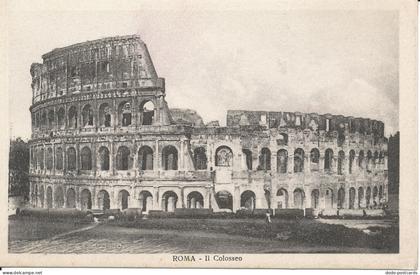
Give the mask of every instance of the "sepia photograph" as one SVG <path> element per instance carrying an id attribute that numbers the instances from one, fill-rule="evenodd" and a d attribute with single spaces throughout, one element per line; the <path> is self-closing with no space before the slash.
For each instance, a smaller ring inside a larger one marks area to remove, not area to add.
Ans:
<path id="1" fill-rule="evenodd" d="M 180 1 L 171 4 L 161 1 L 157 9 L 148 2 L 136 9 L 50 9 L 46 4 L 34 9 L 24 1 L 8 2 L 8 121 L 4 122 L 8 129 L 8 212 L 4 222 L 7 228 L 7 254 L 42 255 L 133 254 L 168 254 L 165 260 L 173 263 L 200 262 L 203 266 L 219 262 L 241 264 L 246 256 L 293 254 L 398 255 L 401 251 L 401 231 L 400 159 L 401 103 L 402 93 L 415 93 L 408 89 L 402 91 L 401 12 L 398 8 L 313 8 L 309 5 L 301 9 L 252 2 L 245 8 L 238 6 L 221 7 Z M 416 196 L 411 212 L 417 222 Z M 410 184 L 417 190 L 417 177 Z M 416 156 L 412 156 L 412 164 L 417 167 Z"/>

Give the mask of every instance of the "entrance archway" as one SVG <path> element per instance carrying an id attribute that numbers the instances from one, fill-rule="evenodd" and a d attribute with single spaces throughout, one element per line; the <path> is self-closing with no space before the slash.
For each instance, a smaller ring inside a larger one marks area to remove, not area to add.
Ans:
<path id="1" fill-rule="evenodd" d="M 311 208 L 315 209 L 319 208 L 319 191 L 318 189 L 314 189 L 313 191 L 312 189 L 311 196 Z"/>
<path id="2" fill-rule="evenodd" d="M 277 208 L 281 209 L 284 208 L 288 208 L 288 192 L 284 189 L 282 188 L 278 190 L 276 196 L 277 194 Z"/>
<path id="3" fill-rule="evenodd" d="M 294 208 L 304 209 L 304 200 L 305 198 L 304 191 L 298 188 L 294 190 L 293 194 L 294 204 Z"/>
<path id="4" fill-rule="evenodd" d="M 142 212 L 147 212 L 152 209 L 153 205 L 153 198 L 152 194 L 148 191 L 141 191 L 139 197 L 139 201 L 140 207 L 142 210 Z"/>
<path id="5" fill-rule="evenodd" d="M 84 210 L 91 209 L 92 207 L 91 192 L 87 189 L 83 189 L 81 193 L 81 209 Z"/>
<path id="6" fill-rule="evenodd" d="M 177 205 L 178 197 L 176 193 L 172 191 L 168 191 L 164 193 L 162 197 L 162 209 L 166 212 L 174 212 L 177 207 Z"/>
<path id="7" fill-rule="evenodd" d="M 187 208 L 203 208 L 204 204 L 204 200 L 202 194 L 196 191 L 192 191 L 194 192 L 189 193 L 187 197 Z"/>
<path id="8" fill-rule="evenodd" d="M 241 202 L 240 206 L 245 208 L 249 210 L 251 210 L 255 209 L 255 193 L 249 190 L 244 192 L 241 195 Z"/>
<path id="9" fill-rule="evenodd" d="M 233 210 L 233 199 L 231 193 L 227 191 L 218 191 L 215 196 L 217 204 L 220 209 L 228 209 Z"/>
<path id="10" fill-rule="evenodd" d="M 118 195 L 118 205 L 121 210 L 127 209 L 128 208 L 129 198 L 130 195 L 129 192 L 125 190 L 121 190 Z"/>
<path id="11" fill-rule="evenodd" d="M 98 208 L 102 210 L 105 210 L 110 209 L 110 199 L 108 191 L 102 190 L 98 193 Z"/>

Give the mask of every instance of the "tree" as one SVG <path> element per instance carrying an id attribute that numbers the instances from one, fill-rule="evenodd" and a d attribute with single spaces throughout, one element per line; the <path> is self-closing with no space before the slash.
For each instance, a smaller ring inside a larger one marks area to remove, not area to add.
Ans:
<path id="1" fill-rule="evenodd" d="M 16 138 L 16 140 L 10 140 L 9 163 L 9 186 L 8 190 L 10 195 L 21 196 L 29 197 L 29 147 L 28 143 L 24 141 L 20 138 Z"/>

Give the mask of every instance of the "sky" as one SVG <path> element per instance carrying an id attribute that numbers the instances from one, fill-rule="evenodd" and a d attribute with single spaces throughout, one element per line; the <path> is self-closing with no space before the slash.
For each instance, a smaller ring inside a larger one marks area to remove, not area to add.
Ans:
<path id="1" fill-rule="evenodd" d="M 226 122 L 226 113 L 229 109 L 328 113 L 382 120 L 385 124 L 385 133 L 389 135 L 399 130 L 398 121 L 399 92 L 398 83 L 398 13 L 390 11 L 336 10 L 323 11 L 307 10 L 258 10 L 202 11 L 185 8 L 175 10 L 99 11 L 95 12 L 77 11 L 68 12 L 53 11 L 37 12 L 28 10 L 9 13 L 9 95 L 10 133 L 12 137 L 30 138 L 31 129 L 30 115 L 31 87 L 30 65 L 34 62 L 42 62 L 41 55 L 55 48 L 110 36 L 138 34 L 147 45 L 158 75 L 166 80 L 166 98 L 170 108 L 187 108 L 196 110 L 206 122 L 218 119 L 223 126 Z"/>

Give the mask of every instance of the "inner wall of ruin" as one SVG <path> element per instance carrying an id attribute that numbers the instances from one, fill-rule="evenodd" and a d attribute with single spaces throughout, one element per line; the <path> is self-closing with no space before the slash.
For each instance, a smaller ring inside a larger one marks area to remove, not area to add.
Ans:
<path id="1" fill-rule="evenodd" d="M 32 118 L 32 136 L 30 142 L 30 200 L 33 207 L 52 208 L 104 209 L 140 208 L 144 211 L 155 210 L 172 211 L 176 208 L 210 208 L 216 211 L 236 211 L 243 208 L 252 209 L 312 208 L 316 210 L 331 209 L 365 209 L 381 207 L 388 200 L 387 159 L 387 140 L 384 136 L 384 124 L 380 121 L 339 115 L 292 112 L 277 112 L 228 110 L 226 127 L 222 127 L 216 122 L 205 123 L 195 110 L 170 109 L 165 99 L 165 80 L 158 77 L 146 46 L 139 36 L 120 36 L 81 43 L 53 50 L 42 56 L 43 63 L 34 63 L 31 67 L 33 103 L 30 109 Z"/>

